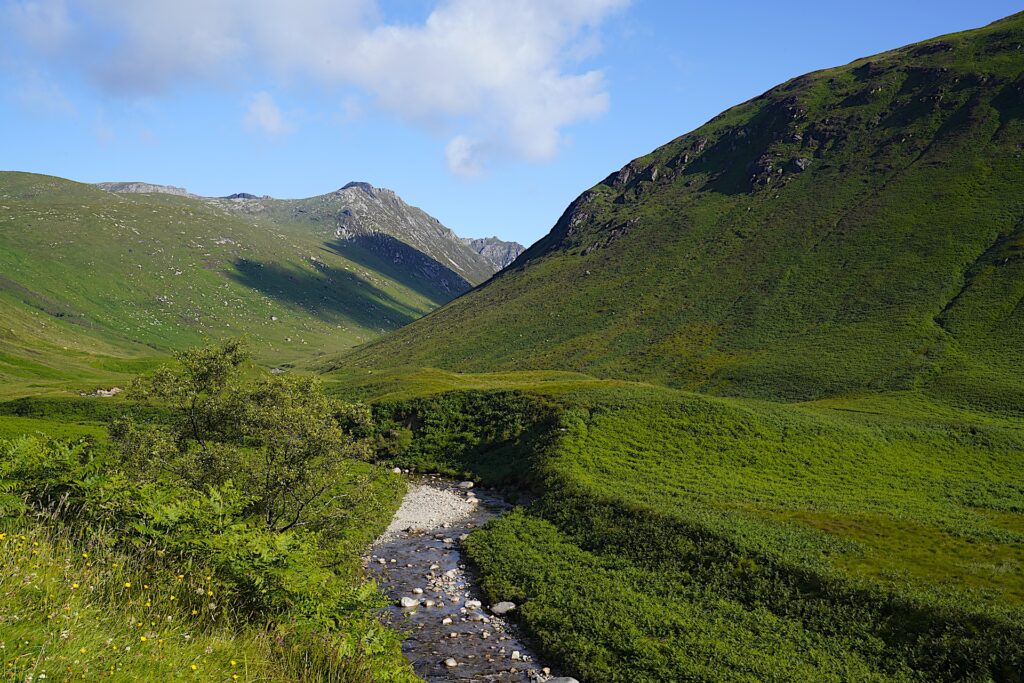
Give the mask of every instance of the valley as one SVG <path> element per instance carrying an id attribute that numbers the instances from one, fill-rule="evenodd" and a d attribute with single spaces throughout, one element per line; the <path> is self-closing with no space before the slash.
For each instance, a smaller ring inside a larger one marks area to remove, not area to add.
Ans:
<path id="1" fill-rule="evenodd" d="M 790 79 L 612 172 L 572 201 L 547 234 L 529 247 L 497 237 L 461 237 L 392 191 L 359 181 L 305 200 L 239 194 L 215 198 L 144 182 L 86 184 L 30 173 L 0 172 L 0 604 L 0 663 L 10 680 L 66 677 L 123 680 L 523 681 L 529 683 L 661 683 L 667 681 L 920 681 L 1020 683 L 1024 676 L 1024 12 L 983 27 L 945 35 Z"/>

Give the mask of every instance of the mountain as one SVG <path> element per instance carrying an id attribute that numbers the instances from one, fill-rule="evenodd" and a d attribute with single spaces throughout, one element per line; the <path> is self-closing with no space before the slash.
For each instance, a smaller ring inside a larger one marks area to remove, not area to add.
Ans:
<path id="1" fill-rule="evenodd" d="M 19 382 L 95 382 L 170 351 L 229 335 L 246 335 L 263 360 L 279 364 L 346 349 L 410 322 L 490 276 L 492 268 L 428 214 L 406 205 L 392 192 L 357 185 L 311 200 L 207 199 L 136 183 L 106 185 L 117 192 L 53 177 L 9 172 L 0 174 L 0 350 L 0 375 L 10 387 Z"/>
<path id="2" fill-rule="evenodd" d="M 492 280 L 427 317 L 344 358 L 338 365 L 375 366 L 400 363 L 465 371 L 528 369 L 578 370 L 604 377 L 639 379 L 713 393 L 796 400 L 876 390 L 923 388 L 954 400 L 1019 410 L 1024 390 L 1024 183 L 1024 13 L 979 29 L 945 36 L 793 79 L 725 113 L 616 171 L 572 202 L 550 232 Z"/>
<path id="3" fill-rule="evenodd" d="M 492 263 L 497 271 L 509 266 L 526 248 L 517 242 L 504 241 L 495 236 L 485 238 L 462 238 L 463 243 Z"/>
<path id="4" fill-rule="evenodd" d="M 227 199 L 207 199 L 210 203 L 226 211 L 244 215 L 261 217 L 281 226 L 299 226 L 334 241 L 339 249 L 359 249 L 371 251 L 400 270 L 412 268 L 426 277 L 433 278 L 454 295 L 459 294 L 489 278 L 497 269 L 485 258 L 468 247 L 449 229 L 421 209 L 408 205 L 392 190 L 376 187 L 364 182 L 351 182 L 334 192 L 310 198 L 286 200 L 266 197 L 254 198 L 243 193 Z"/>
<path id="5" fill-rule="evenodd" d="M 508 251 L 523 250 L 520 244 L 503 242 L 496 237 L 483 240 L 468 240 L 458 237 L 435 218 L 418 208 L 406 204 L 393 190 L 375 187 L 367 182 L 350 182 L 335 192 L 305 199 L 278 199 L 241 192 L 218 198 L 199 197 L 179 187 L 136 182 L 108 182 L 95 184 L 101 188 L 116 193 L 158 193 L 199 198 L 227 211 L 262 217 L 280 225 L 306 225 L 323 234 L 371 248 L 398 265 L 415 256 L 395 240 L 434 259 L 444 268 L 450 268 L 458 278 L 442 278 L 450 291 L 463 290 L 486 280 L 504 265 L 496 265 L 496 259 L 483 254 L 485 248 L 495 244 L 487 253 L 502 252 L 508 245 Z M 442 271 L 435 268 L 431 277 L 441 277 Z M 426 263 L 416 262 L 416 267 L 430 269 Z M 479 248 L 469 242 L 482 242 Z"/>

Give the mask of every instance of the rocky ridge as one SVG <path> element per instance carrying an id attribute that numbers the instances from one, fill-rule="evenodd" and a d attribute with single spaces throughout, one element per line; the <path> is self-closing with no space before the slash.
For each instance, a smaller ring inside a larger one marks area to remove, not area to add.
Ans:
<path id="1" fill-rule="evenodd" d="M 511 264 L 526 248 L 518 242 L 502 240 L 495 236 L 483 238 L 461 238 L 462 242 L 492 263 L 497 270 L 501 270 Z"/>
<path id="2" fill-rule="evenodd" d="M 105 182 L 95 183 L 95 186 L 106 191 L 117 193 L 138 193 L 149 194 L 153 193 L 164 194 L 194 198 L 199 197 L 189 192 L 184 188 L 170 185 L 163 185 L 132 181 L 134 182 Z"/>

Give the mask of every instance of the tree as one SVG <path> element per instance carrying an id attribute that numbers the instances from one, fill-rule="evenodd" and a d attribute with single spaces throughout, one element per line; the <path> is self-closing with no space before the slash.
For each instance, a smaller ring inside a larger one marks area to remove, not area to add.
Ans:
<path id="1" fill-rule="evenodd" d="M 264 373 L 247 381 L 243 365 L 248 355 L 240 341 L 230 341 L 177 354 L 176 361 L 133 383 L 130 391 L 139 397 L 164 403 L 172 415 L 165 424 L 140 424 L 127 417 L 116 421 L 110 433 L 124 460 L 144 477 L 170 477 L 201 490 L 230 481 L 252 500 L 252 512 L 259 515 L 268 529 L 281 532 L 303 526 L 325 531 L 335 519 L 346 514 L 348 506 L 338 487 L 353 459 L 365 459 L 371 454 L 372 416 L 366 406 L 341 403 L 326 395 L 318 378 L 294 375 L 273 376 Z"/>

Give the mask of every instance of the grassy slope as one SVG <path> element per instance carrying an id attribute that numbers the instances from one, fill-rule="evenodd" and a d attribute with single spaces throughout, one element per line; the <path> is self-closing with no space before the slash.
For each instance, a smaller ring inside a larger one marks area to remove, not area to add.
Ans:
<path id="1" fill-rule="evenodd" d="M 329 247 L 316 233 L 301 225 L 272 224 L 262 219 L 230 215 L 198 200 L 166 195 L 118 195 L 57 178 L 19 173 L 0 173 L 0 356 L 0 375 L 7 393 L 41 392 L 50 386 L 90 387 L 116 383 L 146 368 L 155 356 L 211 338 L 246 334 L 267 362 L 285 363 L 353 346 L 413 320 L 452 296 L 411 275 L 399 282 L 383 263 L 376 266 L 370 256 L 348 259 Z"/>
<path id="2" fill-rule="evenodd" d="M 541 369 L 575 370 L 608 377 L 639 378 L 706 392 L 802 400 L 857 391 L 930 389 L 937 395 L 991 409 L 1018 410 L 1021 403 L 1024 307 L 1024 198 L 1020 183 L 1024 137 L 1024 14 L 986 28 L 949 36 L 799 78 L 728 111 L 701 128 L 632 163 L 577 199 L 552 231 L 503 274 L 446 307 L 343 359 L 341 363 L 383 367 L 395 361 L 462 371 Z M 801 173 L 796 164 L 801 158 L 812 163 Z"/>

